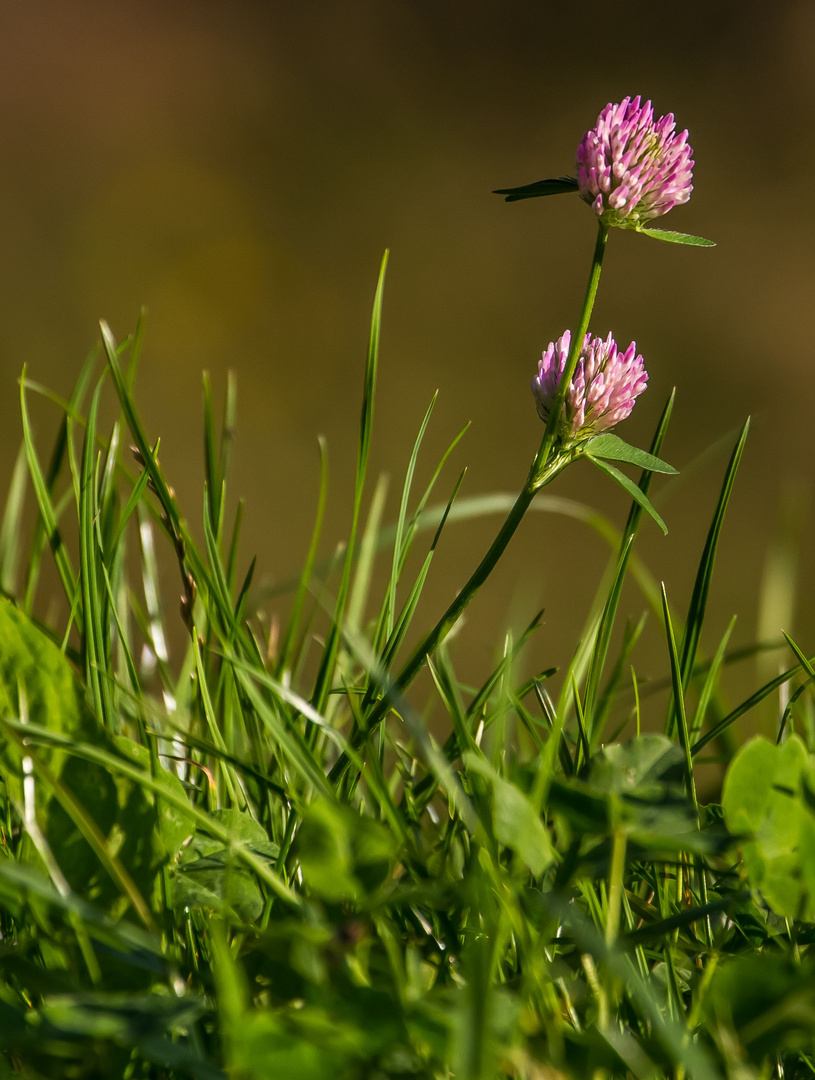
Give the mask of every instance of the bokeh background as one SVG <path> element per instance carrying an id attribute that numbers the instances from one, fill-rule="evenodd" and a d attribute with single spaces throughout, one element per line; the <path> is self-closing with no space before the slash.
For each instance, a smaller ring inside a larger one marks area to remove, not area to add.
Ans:
<path id="1" fill-rule="evenodd" d="M 381 252 L 390 249 L 372 471 L 391 474 L 390 519 L 414 436 L 433 391 L 440 390 L 421 479 L 464 421 L 473 423 L 437 489 L 444 496 L 466 463 L 465 494 L 518 490 L 541 433 L 528 386 L 542 347 L 577 319 L 594 238 L 594 216 L 575 196 L 507 205 L 490 190 L 572 171 L 576 143 L 606 102 L 639 92 L 689 130 L 697 161 L 692 202 L 670 214 L 666 226 L 715 238 L 715 251 L 681 249 L 618 232 L 611 237 L 593 328 L 640 344 L 652 381 L 622 434 L 646 446 L 669 389 L 678 387 L 674 419 L 664 453 L 685 475 L 656 485 L 670 534 L 645 524 L 639 549 L 682 615 L 736 427 L 751 413 L 754 423 L 720 548 L 705 649 L 711 649 L 735 612 L 737 645 L 789 628 L 808 652 L 815 651 L 810 497 L 813 474 L 815 173 L 815 5 L 809 0 L 690 0 L 683 5 L 571 4 L 525 0 L 293 0 L 285 1 L 4 0 L 0 8 L 0 460 L 8 478 L 21 438 L 16 382 L 24 362 L 30 377 L 67 394 L 104 317 L 122 338 L 147 307 L 147 337 L 138 381 L 141 409 L 189 520 L 200 519 L 201 370 L 208 369 L 221 396 L 229 368 L 239 377 L 239 427 L 233 493 L 247 497 L 244 554 L 258 553 L 262 580 L 274 584 L 298 569 L 308 542 L 316 498 L 319 433 L 329 442 L 332 487 L 323 550 L 329 553 L 348 527 L 367 323 Z M 504 626 L 520 626 L 545 604 L 546 623 L 533 645 L 529 665 L 563 664 L 573 647 L 605 563 L 604 545 L 579 522 L 530 514 L 492 581 L 471 608 L 455 649 L 460 670 L 475 679 L 500 645 Z M 448 529 L 435 564 L 421 619 L 428 626 L 465 579 L 499 524 L 494 519 Z M 558 482 L 556 493 L 591 503 L 621 525 L 628 506 L 619 490 L 582 465 Z M 658 634 L 634 661 L 643 678 L 667 670 Z M 57 414 L 38 403 L 33 406 L 44 454 Z M 749 689 L 759 675 L 751 663 L 729 677 Z M 638 615 L 643 601 L 632 589 L 623 606 Z M 780 653 L 761 662 L 770 675 L 786 657 Z M 797 557 L 798 586 L 788 584 Z"/>

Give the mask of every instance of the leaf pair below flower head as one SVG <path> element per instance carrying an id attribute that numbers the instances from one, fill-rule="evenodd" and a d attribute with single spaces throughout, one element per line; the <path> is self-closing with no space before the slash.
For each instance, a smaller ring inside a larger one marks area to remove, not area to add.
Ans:
<path id="1" fill-rule="evenodd" d="M 615 467 L 609 464 L 607 459 L 629 463 L 650 471 L 668 474 L 677 474 L 677 470 L 659 458 L 629 444 L 614 434 L 604 433 L 586 442 L 582 451 L 599 469 L 618 483 L 653 519 L 666 535 L 668 528 L 643 491 L 627 476 Z"/>
<path id="2" fill-rule="evenodd" d="M 511 189 L 496 189 L 492 193 L 504 195 L 506 202 L 520 201 L 526 199 L 561 194 L 578 192 L 578 182 L 574 178 L 563 176 L 562 177 L 546 179 Z M 716 246 L 715 242 L 702 237 L 669 230 L 655 228 L 633 227 L 632 230 L 661 241 L 682 245 L 707 248 Z"/>

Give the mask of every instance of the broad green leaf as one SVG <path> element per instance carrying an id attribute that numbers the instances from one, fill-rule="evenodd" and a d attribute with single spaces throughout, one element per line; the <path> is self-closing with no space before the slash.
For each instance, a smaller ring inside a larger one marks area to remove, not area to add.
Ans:
<path id="1" fill-rule="evenodd" d="M 758 890 L 775 913 L 786 918 L 815 919 L 815 810 L 808 795 L 815 787 L 815 760 L 799 737 L 793 736 L 778 747 L 762 737 L 753 738 L 737 752 L 725 777 L 722 801 L 725 822 L 729 831 L 737 837 L 748 882 Z"/>
<path id="2" fill-rule="evenodd" d="M 703 851 L 710 847 L 714 838 L 699 833 L 697 816 L 692 804 L 682 791 L 684 753 L 663 735 L 642 735 L 624 744 L 613 744 L 594 755 L 586 780 L 554 781 L 551 788 L 549 806 L 565 817 L 577 833 L 601 837 L 622 828 L 631 842 L 655 853 L 683 851 Z"/>
<path id="3" fill-rule="evenodd" d="M 810 959 L 763 951 L 725 959 L 713 976 L 704 1004 L 703 1017 L 705 1027 L 723 1034 L 722 1043 L 728 1047 L 728 1055 L 739 1059 L 745 1069 L 750 1062 L 749 1076 L 769 1075 L 768 1062 L 786 1059 L 785 1051 L 794 1052 L 804 1046 L 812 1048 L 812 1034 L 815 1029 L 815 970 Z"/>
<path id="4" fill-rule="evenodd" d="M 483 776 L 491 785 L 493 797 L 492 803 L 493 829 L 496 840 L 512 849 L 529 868 L 533 875 L 537 877 L 551 864 L 555 857 L 549 837 L 541 818 L 524 792 L 514 784 L 500 776 L 483 757 L 471 752 L 464 752 L 463 757 L 467 770 Z"/>
<path id="5" fill-rule="evenodd" d="M 592 438 L 586 445 L 586 450 L 592 457 L 599 458 L 617 460 L 636 465 L 641 468 L 654 472 L 677 475 L 677 470 L 656 456 L 630 445 L 617 436 L 611 433 L 605 433 Z"/>
<path id="6" fill-rule="evenodd" d="M 170 858 L 175 856 L 193 831 L 189 818 L 180 812 L 176 804 L 159 798 L 158 825 L 166 854 Z M 113 744 L 118 752 L 125 758 L 147 771 L 150 767 L 151 754 L 147 748 L 124 736 L 116 736 L 113 740 Z M 187 798 L 185 788 L 178 776 L 164 768 L 159 767 L 154 770 L 154 779 L 164 788 L 174 793 L 176 797 Z M 145 797 L 152 806 L 155 796 L 150 792 L 144 792 Z"/>
<path id="7" fill-rule="evenodd" d="M 699 236 L 655 228 L 639 228 L 636 231 L 661 241 L 682 245 L 706 248 L 716 247 L 715 242 Z"/>
<path id="8" fill-rule="evenodd" d="M 75 892 L 104 909 L 122 913 L 127 901 L 135 904 L 144 922 L 152 924 L 145 902 L 158 893 L 160 872 L 168 852 L 157 829 L 154 801 L 141 787 L 95 763 L 83 762 L 60 747 L 40 747 L 27 752 L 19 738 L 3 740 L 0 746 L 0 771 L 11 799 L 24 818 L 32 813 L 62 874 Z M 87 743 L 122 758 L 122 752 L 88 707 L 80 684 L 64 653 L 21 612 L 6 600 L 0 600 L 0 722 L 26 716 L 27 720 L 75 743 Z M 25 769 L 33 776 L 25 794 L 23 788 L 24 760 L 27 756 L 33 764 Z M 25 708 L 19 708 L 22 693 Z"/>
<path id="9" fill-rule="evenodd" d="M 225 908 L 232 909 L 241 921 L 248 923 L 257 921 L 263 911 L 264 900 L 253 873 L 237 859 L 233 851 L 205 832 L 198 832 L 184 850 L 180 862 L 172 868 L 169 880 L 169 902 L 175 909 L 200 908 L 213 912 L 223 912 Z M 259 858 L 273 865 L 279 854 L 279 845 L 270 842 L 264 828 L 247 813 L 231 808 L 214 811 L 209 817 L 213 822 L 227 829 L 233 842 L 239 843 Z"/>
<path id="10" fill-rule="evenodd" d="M 586 455 L 589 460 L 614 480 L 653 518 L 664 534 L 668 532 L 666 524 L 641 489 L 627 476 L 615 467 L 600 459 L 593 457 L 590 453 Z"/>
<path id="11" fill-rule="evenodd" d="M 625 743 L 615 743 L 605 747 L 594 756 L 591 763 L 590 782 L 600 789 L 621 794 L 639 792 L 665 782 L 681 784 L 683 775 L 684 756 L 680 748 L 662 734 L 644 734 Z"/>
<path id="12" fill-rule="evenodd" d="M 313 1040 L 286 1030 L 272 1012 L 256 1010 L 244 1016 L 230 1043 L 230 1075 L 248 1080 L 265 1080 L 273 1076 L 277 1080 L 333 1080 L 338 1074 L 338 1067 L 344 1056 L 336 1046 L 333 1050 L 315 1044 Z"/>
<path id="13" fill-rule="evenodd" d="M 380 886 L 387 877 L 395 849 L 394 840 L 383 825 L 346 807 L 318 798 L 306 808 L 297 838 L 295 850 L 300 862 L 305 886 L 318 896 L 330 901 L 361 900 L 365 893 Z"/>
<path id="14" fill-rule="evenodd" d="M 518 201 L 529 198 L 576 192 L 578 188 L 577 180 L 570 177 L 562 176 L 562 177 L 547 179 L 510 189 L 495 189 L 492 193 L 504 195 L 506 202 Z"/>

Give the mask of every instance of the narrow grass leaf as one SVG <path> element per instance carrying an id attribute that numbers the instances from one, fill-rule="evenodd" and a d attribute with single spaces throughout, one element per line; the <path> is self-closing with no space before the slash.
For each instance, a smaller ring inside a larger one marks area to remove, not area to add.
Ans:
<path id="1" fill-rule="evenodd" d="M 28 470 L 25 444 L 22 444 L 16 458 L 5 506 L 0 534 L 0 590 L 10 596 L 15 594 L 18 563 L 21 543 L 21 531 L 25 498 L 26 481 Z"/>
<path id="2" fill-rule="evenodd" d="M 355 556 L 356 538 L 369 457 L 372 429 L 375 391 L 378 363 L 385 275 L 387 267 L 388 254 L 386 250 L 382 260 L 374 301 L 365 373 L 357 461 L 354 502 L 350 532 L 344 560 L 343 572 L 331 626 L 328 633 L 312 697 L 312 703 L 318 712 L 323 712 L 330 691 L 341 637 L 353 562 Z"/>
<path id="3" fill-rule="evenodd" d="M 731 497 L 737 471 L 743 454 L 750 425 L 749 418 L 741 432 L 731 456 L 708 533 L 696 575 L 680 650 L 680 670 L 683 688 L 687 689 L 694 664 L 706 611 L 716 554 L 726 511 Z M 669 712 L 667 728 L 669 734 L 672 729 L 674 714 L 671 708 Z"/>

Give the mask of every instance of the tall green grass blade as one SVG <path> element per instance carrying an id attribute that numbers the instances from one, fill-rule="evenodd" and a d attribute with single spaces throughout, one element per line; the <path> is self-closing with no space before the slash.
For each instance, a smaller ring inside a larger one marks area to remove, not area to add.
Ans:
<path id="1" fill-rule="evenodd" d="M 301 575 L 298 584 L 294 602 L 281 648 L 277 668 L 278 676 L 289 669 L 295 644 L 300 628 L 303 608 L 309 585 L 313 573 L 321 535 L 327 498 L 328 480 L 326 444 L 324 439 L 321 435 L 318 440 L 320 461 L 320 477 L 317 510 L 308 550 Z"/>
<path id="2" fill-rule="evenodd" d="M 749 418 L 743 428 L 731 455 L 698 568 L 684 631 L 680 653 L 680 670 L 683 689 L 687 690 L 697 651 L 702 627 L 704 621 L 716 554 L 726 511 L 732 492 L 736 475 L 743 453 L 750 425 Z M 671 707 L 667 722 L 668 734 L 672 731 L 675 715 Z"/>
<path id="3" fill-rule="evenodd" d="M 0 534 L 0 590 L 8 596 L 13 596 L 16 591 L 16 584 L 21 541 L 21 534 L 25 497 L 26 479 L 28 471 L 26 449 L 22 444 L 16 458 L 5 506 Z"/>
<path id="4" fill-rule="evenodd" d="M 605 726 L 629 663 L 630 658 L 643 632 L 648 614 L 644 613 L 635 625 L 627 624 L 625 628 L 619 654 L 597 703 L 594 718 L 594 731 L 598 740 L 607 741 L 604 737 Z"/>
<path id="5" fill-rule="evenodd" d="M 352 520 L 341 580 L 331 626 L 328 633 L 311 701 L 317 712 L 323 712 L 330 690 L 340 643 L 355 551 L 357 531 L 367 470 L 372 430 L 374 401 L 378 361 L 384 285 L 388 256 L 387 250 L 382 260 L 374 301 L 364 382 Z"/>
<path id="6" fill-rule="evenodd" d="M 433 396 L 421 424 L 409 461 L 405 476 L 396 527 L 391 570 L 383 613 L 382 627 L 376 641 L 382 634 L 386 640 L 392 633 L 395 614 L 397 587 L 403 560 L 402 553 L 404 534 L 406 525 L 409 499 L 418 456 L 438 395 L 438 390 Z"/>
<path id="7" fill-rule="evenodd" d="M 220 473 L 217 449 L 217 439 L 213 411 L 211 380 L 208 372 L 204 372 L 203 377 L 204 437 L 204 454 L 205 476 L 207 488 L 212 494 L 210 505 L 210 526 L 213 532 L 217 534 L 220 517 L 220 501 L 222 478 Z"/>
<path id="8" fill-rule="evenodd" d="M 783 672 L 756 691 L 723 718 L 695 742 L 692 748 L 694 756 L 712 741 L 722 736 L 725 731 L 744 715 L 798 674 L 802 669 L 800 664 Z M 809 660 L 809 664 L 815 664 L 815 656 Z"/>
<path id="9" fill-rule="evenodd" d="M 708 707 L 722 667 L 730 637 L 735 626 L 736 617 L 733 616 L 720 642 L 709 668 L 700 692 L 696 710 L 690 729 L 690 733 L 692 741 L 696 739 L 704 724 Z"/>
<path id="10" fill-rule="evenodd" d="M 632 504 L 624 530 L 618 558 L 618 563 L 612 585 L 605 603 L 598 628 L 596 642 L 591 657 L 584 696 L 589 738 L 593 744 L 598 725 L 595 719 L 595 713 L 602 675 L 606 660 L 611 636 L 619 604 L 622 587 L 635 539 L 642 519 L 643 507 L 636 499 Z M 658 458 L 667 432 L 675 399 L 675 389 L 670 395 L 662 413 L 650 446 L 650 454 Z M 650 469 L 644 469 L 639 480 L 639 489 L 647 498 L 654 473 Z"/>
<path id="11" fill-rule="evenodd" d="M 428 575 L 435 551 L 466 474 L 466 469 L 459 476 L 446 507 L 447 512 L 442 516 L 426 556 L 396 621 L 395 625 L 383 649 L 383 663 L 385 668 L 389 670 L 406 636 L 416 611 Z"/>
<path id="12" fill-rule="evenodd" d="M 65 404 L 64 415 L 60 423 L 45 476 L 42 480 L 42 485 L 49 497 L 53 498 L 57 480 L 61 470 L 67 445 L 68 418 L 77 415 L 83 401 L 89 385 L 98 350 L 94 349 L 88 355 L 85 360 L 73 389 L 70 400 Z M 41 513 L 37 521 L 31 543 L 24 593 L 23 608 L 30 615 L 38 580 L 43 549 L 50 537 L 45 520 Z M 31 459 L 31 448 L 26 445 L 27 458 Z M 24 430 L 28 422 L 27 415 L 23 415 Z M 25 379 L 25 368 L 21 377 Z M 21 383 L 21 396 L 24 389 Z M 41 498 L 38 494 L 38 505 Z"/>
<path id="13" fill-rule="evenodd" d="M 59 574 L 69 605 L 73 604 L 76 587 L 76 581 L 67 551 L 57 524 L 57 519 L 51 497 L 51 491 L 42 472 L 34 445 L 25 398 L 25 367 L 20 376 L 20 399 L 24 444 L 29 471 L 34 489 L 45 534 L 52 550 Z M 76 611 L 75 620 L 81 632 L 82 626 L 82 612 Z"/>
<path id="14" fill-rule="evenodd" d="M 106 609 L 97 574 L 97 557 L 96 526 L 98 511 L 96 496 L 96 427 L 102 380 L 97 385 L 91 401 L 82 452 L 79 514 L 80 570 L 83 611 L 85 670 L 93 708 L 104 726 L 115 732 L 118 728 L 108 677 L 106 636 L 108 623 Z"/>
<path id="15" fill-rule="evenodd" d="M 374 489 L 366 524 L 361 537 L 353 582 L 349 592 L 346 620 L 352 630 L 358 631 L 362 628 L 366 605 L 369 595 L 376 553 L 376 539 L 381 527 L 388 487 L 388 478 L 386 474 L 381 474 Z"/>
<path id="16" fill-rule="evenodd" d="M 663 616 L 670 661 L 674 708 L 679 722 L 679 740 L 685 757 L 687 790 L 698 813 L 698 805 L 693 768 L 690 737 L 684 701 L 684 688 L 682 682 L 679 657 L 668 602 L 666 589 L 663 582 L 662 590 Z"/>

